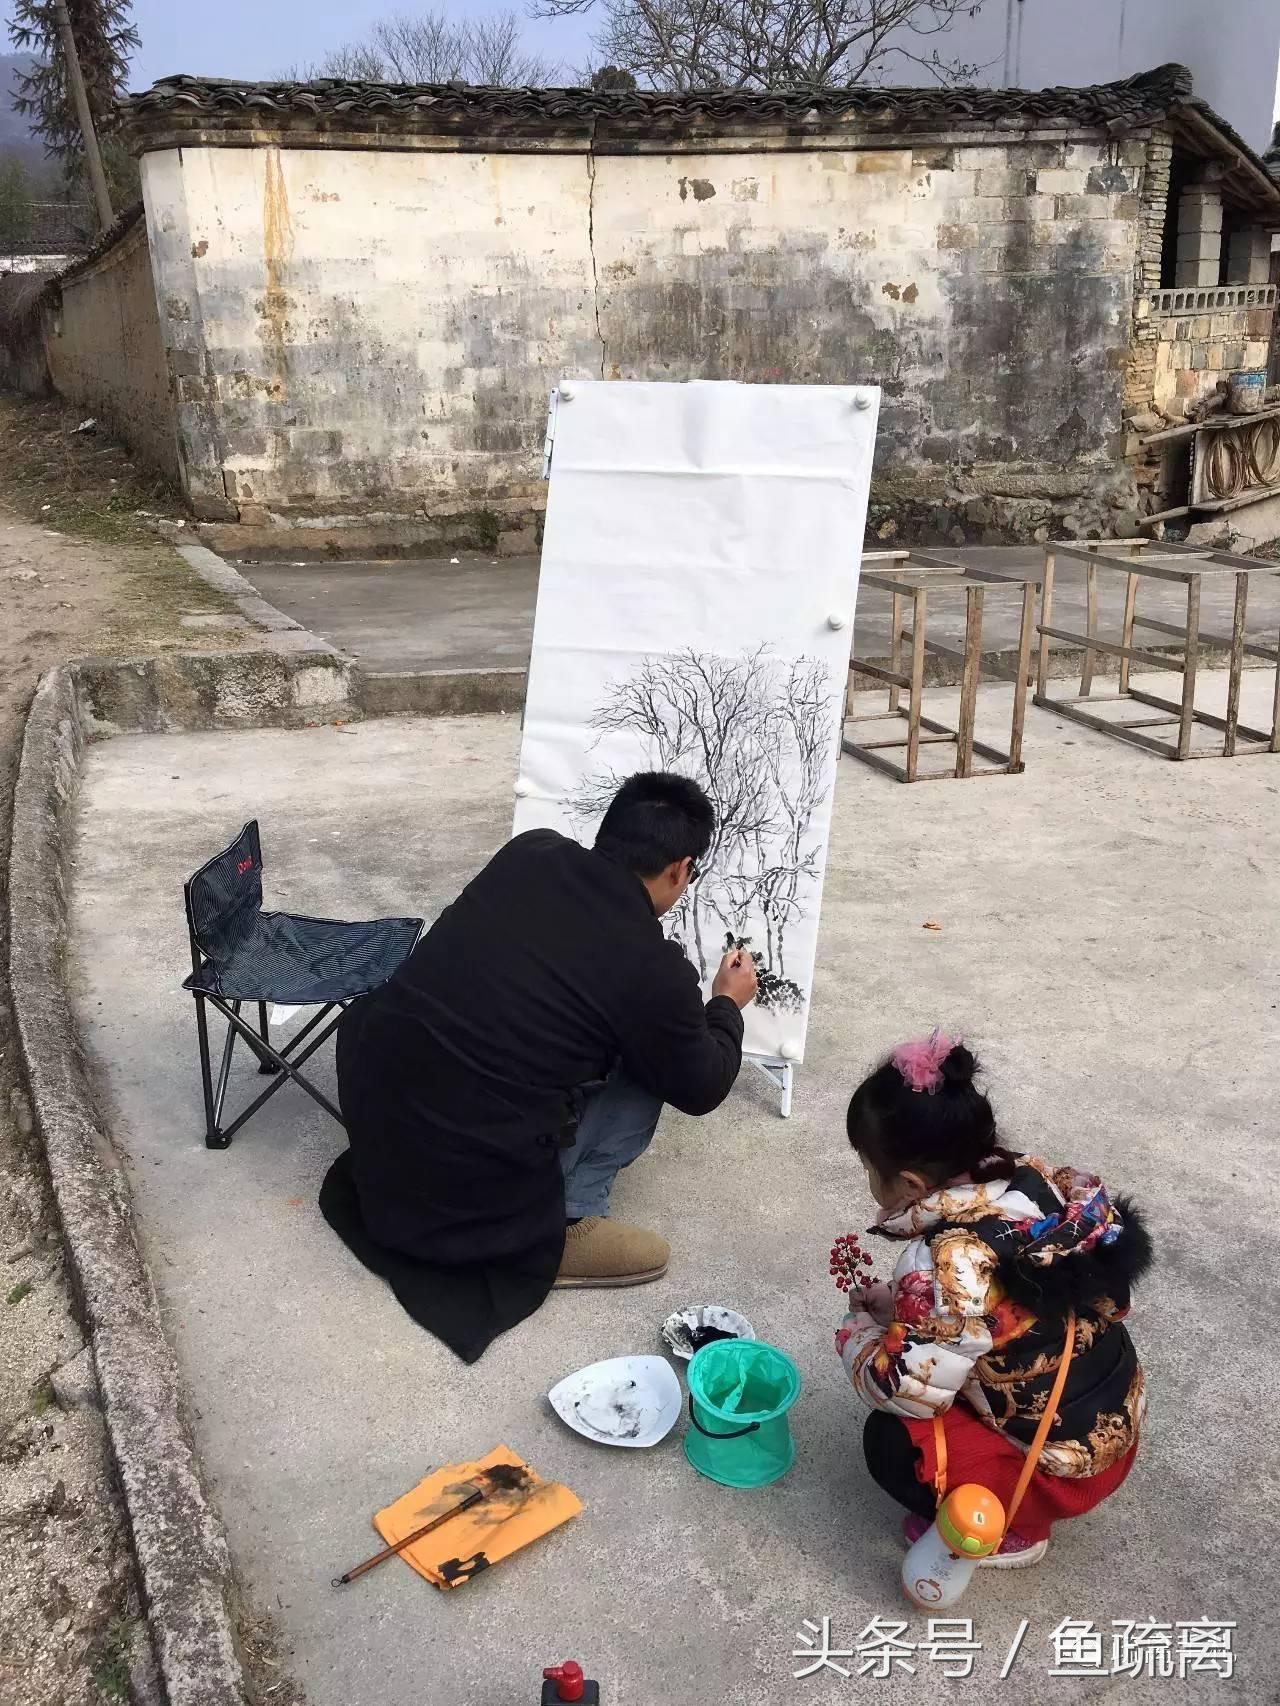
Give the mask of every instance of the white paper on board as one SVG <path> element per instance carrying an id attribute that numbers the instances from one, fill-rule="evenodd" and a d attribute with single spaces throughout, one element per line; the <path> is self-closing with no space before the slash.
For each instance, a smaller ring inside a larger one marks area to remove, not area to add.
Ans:
<path id="1" fill-rule="evenodd" d="M 747 1012 L 747 1052 L 799 1062 L 803 1057 L 879 396 L 872 388 L 576 380 L 558 404 L 514 828 L 553 827 L 589 844 L 610 796 L 626 776 L 641 769 L 671 769 L 698 779 L 717 806 L 718 833 L 699 880 L 665 922 L 709 983 L 730 940 L 760 956 L 761 994 Z"/>

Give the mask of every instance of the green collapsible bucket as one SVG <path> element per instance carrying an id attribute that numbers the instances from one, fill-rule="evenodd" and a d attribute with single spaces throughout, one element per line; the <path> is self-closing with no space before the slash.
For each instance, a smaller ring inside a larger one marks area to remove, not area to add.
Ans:
<path id="1" fill-rule="evenodd" d="M 773 1346 L 754 1340 L 736 1339 L 708 1343 L 693 1356 L 688 1369 L 690 1425 L 684 1440 L 685 1455 L 698 1472 L 726 1486 L 741 1488 L 763 1486 L 781 1477 L 790 1467 L 796 1454 L 787 1416 L 800 1391 L 800 1373 L 791 1359 Z"/>

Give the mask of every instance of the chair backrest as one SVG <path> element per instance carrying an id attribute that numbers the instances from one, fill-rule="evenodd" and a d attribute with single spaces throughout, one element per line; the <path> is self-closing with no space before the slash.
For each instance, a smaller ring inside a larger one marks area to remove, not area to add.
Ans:
<path id="1" fill-rule="evenodd" d="M 216 966 L 225 960 L 246 938 L 262 905 L 262 863 L 258 822 L 248 821 L 234 841 L 197 871 L 184 885 L 187 919 L 193 945 Z"/>

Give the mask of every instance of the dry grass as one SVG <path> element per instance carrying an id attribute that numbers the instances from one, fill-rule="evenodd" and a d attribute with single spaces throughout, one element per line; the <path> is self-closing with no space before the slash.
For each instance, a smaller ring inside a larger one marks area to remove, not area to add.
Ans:
<path id="1" fill-rule="evenodd" d="M 244 1667 L 253 1687 L 256 1699 L 267 1706 L 306 1706 L 306 1698 L 300 1686 L 287 1674 L 281 1629 L 271 1614 L 261 1611 L 252 1612 L 245 1610 L 237 1620 L 237 1634 Z"/>
<path id="2" fill-rule="evenodd" d="M 180 649 L 217 650 L 245 644 L 243 635 L 201 631 L 198 639 L 180 623 L 184 614 L 232 611 L 228 600 L 195 576 L 153 526 L 157 519 L 183 519 L 177 493 L 163 477 L 133 461 L 127 448 L 105 431 L 77 432 L 85 411 L 60 399 L 36 400 L 0 392 L 0 506 L 12 517 L 40 526 L 49 537 L 49 568 L 27 548 L 27 557 L 51 582 L 62 578 L 68 587 L 59 611 L 79 606 L 83 638 L 79 644 L 69 640 L 64 653 L 131 653 Z M 102 548 L 92 567 L 81 557 L 71 578 L 56 572 L 61 537 Z M 49 638 L 69 624 L 47 612 L 34 618 L 41 636 Z"/>
<path id="3" fill-rule="evenodd" d="M 37 400 L 0 393 L 0 487 L 9 507 L 24 519 L 85 539 L 116 545 L 156 545 L 152 517 L 183 518 L 178 495 L 167 479 L 135 463 L 126 448 L 103 429 L 81 434 L 76 430 L 86 418 L 86 410 L 59 399 Z"/>

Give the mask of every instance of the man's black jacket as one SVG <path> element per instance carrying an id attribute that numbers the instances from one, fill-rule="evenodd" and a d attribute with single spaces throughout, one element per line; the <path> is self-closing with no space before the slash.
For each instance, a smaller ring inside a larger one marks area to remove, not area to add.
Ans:
<path id="1" fill-rule="evenodd" d="M 551 830 L 535 830 L 508 843 L 448 907 L 390 982 L 355 1005 L 341 1023 L 338 1040 L 339 1095 L 351 1142 L 349 1165 L 364 1233 L 379 1248 L 426 1263 L 485 1272 L 489 1301 L 502 1294 L 483 1342 L 540 1304 L 558 1268 L 564 1233 L 563 1188 L 557 1150 L 580 1116 L 582 1086 L 602 1080 L 616 1064 L 663 1100 L 690 1114 L 707 1114 L 725 1098 L 740 1069 L 743 1022 L 736 1004 L 722 996 L 703 1005 L 698 976 L 679 947 L 665 938 L 644 885 L 633 873 Z M 466 1356 L 460 1330 L 474 1343 L 479 1320 L 448 1330 L 450 1310 L 413 1306 L 391 1272 L 387 1274 L 412 1313 Z M 455 1295 L 466 1276 L 450 1272 L 447 1286 Z M 533 1283 L 507 1296 L 517 1274 Z M 329 1214 L 341 1178 L 327 1190 Z M 340 1213 L 329 1219 L 348 1237 Z"/>

